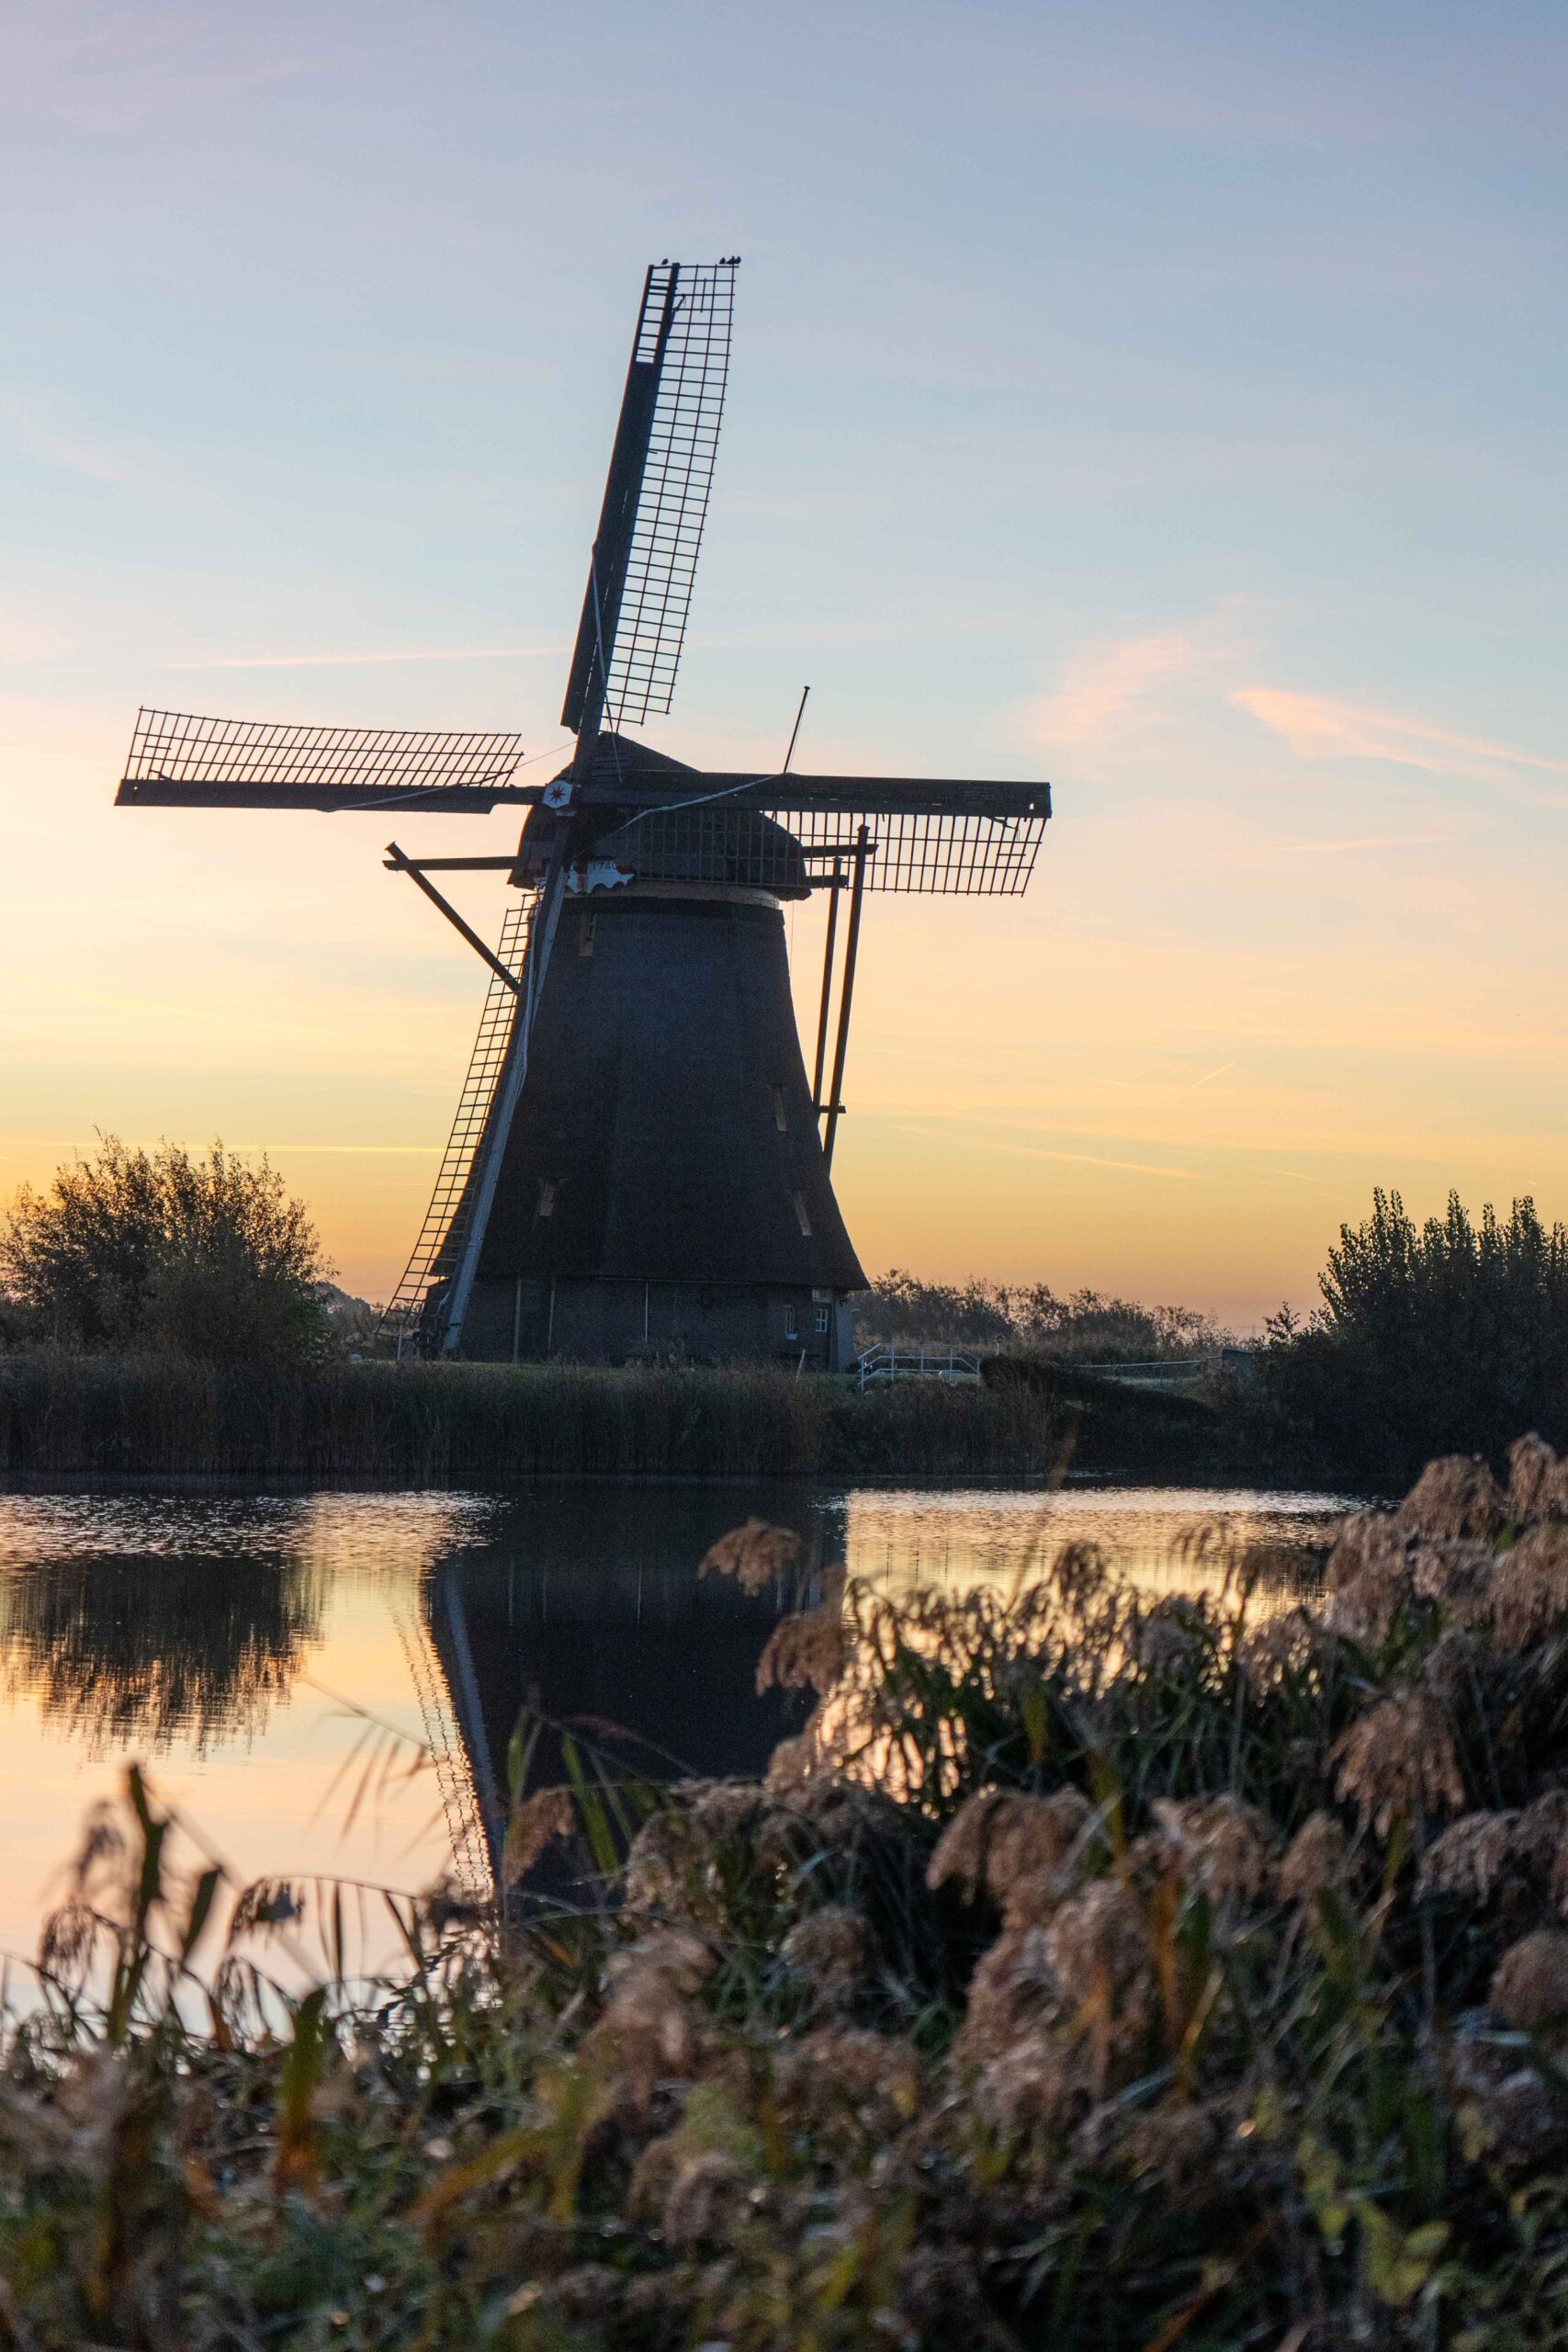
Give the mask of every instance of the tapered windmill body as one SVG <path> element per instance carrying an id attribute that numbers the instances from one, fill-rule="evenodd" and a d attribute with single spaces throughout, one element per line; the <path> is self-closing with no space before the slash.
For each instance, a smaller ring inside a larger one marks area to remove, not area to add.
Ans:
<path id="1" fill-rule="evenodd" d="M 413 879 L 490 967 L 490 992 L 430 1209 L 387 1318 L 401 1350 L 493 1359 L 626 1360 L 646 1352 L 841 1368 L 851 1350 L 849 1300 L 865 1283 L 830 1185 L 863 904 L 876 891 L 1014 895 L 1027 886 L 1051 803 L 1045 785 L 850 777 L 705 773 L 660 754 L 626 730 L 671 708 L 727 389 L 735 261 L 692 267 L 662 262 L 647 275 L 562 713 L 576 748 L 551 782 L 525 781 L 516 736 L 285 726 L 142 711 L 118 798 L 130 806 L 527 811 L 515 849 L 479 858 L 417 858 L 390 843 L 385 863 Z M 827 955 L 809 1076 L 794 1014 L 783 910 L 817 891 L 828 892 Z M 466 922 L 434 875 L 502 869 L 514 894 L 494 949 Z"/>

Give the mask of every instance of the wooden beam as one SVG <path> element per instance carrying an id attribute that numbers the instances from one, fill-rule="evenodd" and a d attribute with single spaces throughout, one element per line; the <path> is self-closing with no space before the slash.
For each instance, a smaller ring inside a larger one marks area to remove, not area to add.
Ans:
<path id="1" fill-rule="evenodd" d="M 601 769 L 581 790 L 582 806 L 609 805 L 631 808 L 699 805 L 707 801 L 737 810 L 808 810 L 842 808 L 873 816 L 942 814 L 1017 820 L 1050 818 L 1051 799 L 1049 784 L 956 779 L 789 775 L 760 779 L 743 773 L 694 772 L 677 780 L 630 771 L 621 779 L 605 776 Z"/>
<path id="2" fill-rule="evenodd" d="M 536 806 L 542 799 L 544 786 L 434 786 L 382 792 L 367 786 L 331 786 L 277 784 L 243 784 L 129 777 L 120 782 L 116 797 L 116 806 L 207 808 L 328 812 L 348 809 L 368 810 L 384 816 L 390 808 L 485 815 L 499 806 Z"/>
<path id="3" fill-rule="evenodd" d="M 518 980 L 435 887 L 427 880 L 416 863 L 407 858 L 394 842 L 389 844 L 384 863 L 389 868 L 407 873 L 409 876 L 482 959 L 515 996 L 521 993 Z"/>
<path id="4" fill-rule="evenodd" d="M 833 1067 L 823 1147 L 827 1170 L 830 1177 L 838 1122 L 844 1110 L 841 1092 L 857 961 L 868 846 L 868 827 L 863 823 L 859 830 L 846 942 Z"/>

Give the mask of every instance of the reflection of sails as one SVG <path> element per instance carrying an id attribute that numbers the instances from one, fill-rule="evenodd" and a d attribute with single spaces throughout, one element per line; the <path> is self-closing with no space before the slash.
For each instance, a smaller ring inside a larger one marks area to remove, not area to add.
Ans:
<path id="1" fill-rule="evenodd" d="M 501 1507 L 491 1498 L 420 1495 L 321 1495 L 311 1500 L 309 1547 L 313 1557 L 338 1574 L 359 1572 L 372 1576 L 385 1590 L 423 1722 L 425 1742 L 438 1782 L 455 1874 L 467 1893 L 487 1896 L 491 1883 L 490 1860 L 478 1815 L 473 1780 L 444 1686 L 442 1665 L 432 1640 L 423 1600 L 426 1577 L 442 1556 L 490 1534 Z"/>
<path id="2" fill-rule="evenodd" d="M 0 1652 L 6 1688 L 36 1693 L 44 1717 L 62 1724 L 96 1751 L 118 1746 L 165 1747 L 178 1737 L 202 1751 L 217 1737 L 253 1735 L 299 1670 L 304 1655 L 319 1637 L 322 1593 L 320 1575 L 288 1557 L 124 1556 L 96 1555 L 62 1559 L 12 1574 L 0 1588 Z"/>
<path id="3" fill-rule="evenodd" d="M 491 1877 L 507 1820 L 507 1749 L 525 1709 L 538 1728 L 529 1787 L 565 1780 L 561 1729 L 584 1736 L 626 1774 L 649 1779 L 756 1772 L 806 1711 L 802 1693 L 755 1692 L 755 1665 L 771 1624 L 811 1590 L 824 1543 L 837 1532 L 831 1513 L 786 1510 L 806 1544 L 802 1573 L 759 1595 L 748 1595 L 727 1579 L 699 1577 L 698 1562 L 720 1535 L 749 1515 L 777 1516 L 778 1498 L 713 1488 L 628 1489 L 619 1495 L 601 1487 L 552 1489 L 518 1505 L 503 1543 L 457 1551 L 436 1564 L 426 1585 L 425 1636 L 439 1664 L 443 1703 L 425 1712 L 463 1878 L 475 1885 L 481 1855 Z M 443 1717 L 457 1736 L 445 1748 L 437 1735 Z"/>

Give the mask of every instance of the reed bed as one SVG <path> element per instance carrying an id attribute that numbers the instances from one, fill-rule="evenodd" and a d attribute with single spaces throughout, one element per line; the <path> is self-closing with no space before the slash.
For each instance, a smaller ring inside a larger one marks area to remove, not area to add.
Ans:
<path id="1" fill-rule="evenodd" d="M 300 1371 L 207 1364 L 169 1354 L 128 1357 L 42 1351 L 0 1357 L 0 1476 L 268 1476 L 425 1487 L 500 1484 L 544 1476 L 623 1476 L 1047 1474 L 1061 1461 L 1066 1419 L 1047 1396 L 912 1381 L 863 1397 L 852 1384 L 764 1368 L 712 1369 L 353 1363 Z"/>
<path id="2" fill-rule="evenodd" d="M 573 1857 L 579 1901 L 479 1911 L 445 1893 L 395 1908 L 408 1959 L 396 1982 L 351 1989 L 337 1896 L 318 1887 L 221 1888 L 219 1869 L 177 1862 L 176 1826 L 133 1775 L 124 1825 L 96 1824 L 46 1951 L 40 2008 L 11 2032 L 0 2075 L 0 2340 L 28 2347 L 506 2347 L 506 2352 L 857 2352 L 860 2346 L 1089 2352 L 1320 2352 L 1348 2343 L 1407 2352 L 1548 2352 L 1568 2331 L 1568 1466 L 1524 1441 L 1505 1489 L 1473 1461 L 1434 1464 L 1399 1511 L 1349 1520 L 1312 1605 L 1262 1614 L 1246 1571 L 1219 1597 L 1148 1600 L 1077 1548 L 1028 1590 L 890 1601 L 852 1587 L 773 1631 L 760 1677 L 817 1690 L 817 1712 L 760 1781 L 641 1786 L 570 1742 L 566 1786 L 531 1787 L 527 1730 L 516 1744 L 504 1874 L 525 1893 L 545 1848 Z M 753 1521 L 710 1555 L 713 1570 L 759 1581 L 777 1576 L 789 1536 Z M 330 1963 L 310 1990 L 268 1988 L 269 1954 L 299 1950 L 311 1926 Z"/>

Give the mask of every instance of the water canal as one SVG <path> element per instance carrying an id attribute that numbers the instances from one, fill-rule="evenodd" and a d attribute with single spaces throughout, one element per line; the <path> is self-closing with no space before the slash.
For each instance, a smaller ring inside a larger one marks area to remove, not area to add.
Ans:
<path id="1" fill-rule="evenodd" d="M 1224 1556 L 1267 1545 L 1283 1585 L 1312 1580 L 1345 1498 L 1285 1493 L 1074 1487 L 1058 1491 L 580 1484 L 511 1494 L 0 1494 L 0 1764 L 10 1802 L 0 1860 L 0 1951 L 30 1956 L 91 1805 L 117 1791 L 131 1758 L 241 1877 L 325 1875 L 414 1890 L 448 1872 L 480 1886 L 506 1784 L 506 1747 L 520 1713 L 627 1727 L 690 1770 L 752 1771 L 802 1712 L 798 1700 L 756 1698 L 753 1666 L 770 1623 L 836 1565 L 892 1588 L 1014 1582 L 1071 1542 L 1089 1541 L 1146 1585 L 1193 1588 L 1213 1579 Z M 709 1544 L 751 1514 L 795 1528 L 803 1541 L 799 1577 L 759 1596 L 696 1571 Z"/>

